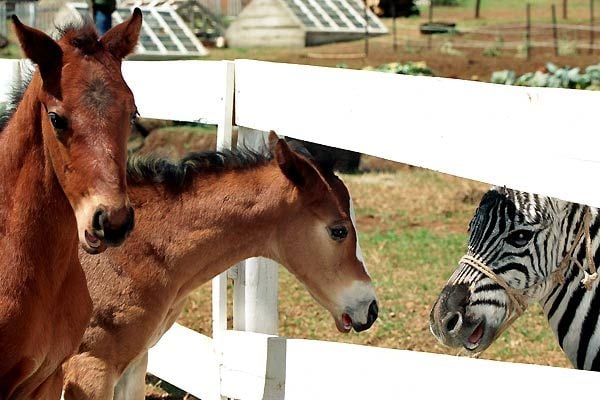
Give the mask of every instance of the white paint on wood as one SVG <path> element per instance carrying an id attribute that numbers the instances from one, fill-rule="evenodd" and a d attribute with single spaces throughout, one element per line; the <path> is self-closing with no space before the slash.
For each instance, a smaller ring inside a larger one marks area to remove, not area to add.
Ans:
<path id="1" fill-rule="evenodd" d="M 215 79 L 221 79 L 222 91 L 218 96 L 221 106 L 221 114 L 217 118 L 217 150 L 231 150 L 233 145 L 233 131 L 232 127 L 233 121 L 234 85 L 234 66 L 233 62 L 223 61 L 221 63 L 224 67 L 224 74 L 216 76 Z M 215 353 L 218 365 L 221 365 L 222 345 L 222 336 L 227 329 L 227 284 L 228 276 L 227 272 L 223 272 L 212 280 L 212 323 Z M 218 382 L 220 382 L 220 368 L 217 368 L 216 372 Z M 217 396 L 218 399 L 221 400 L 221 396 Z"/>
<path id="2" fill-rule="evenodd" d="M 374 72 L 239 60 L 236 64 L 236 124 L 260 130 L 274 129 L 280 134 L 381 157 L 492 184 L 500 185 L 600 207 L 600 187 L 593 184 L 600 174 L 600 137 L 597 133 L 597 106 L 600 102 L 600 92 L 507 86 L 451 79 L 405 76 Z"/>
<path id="3" fill-rule="evenodd" d="M 273 334 L 277 334 L 278 330 L 278 264 L 265 258 L 258 257 L 246 260 L 244 266 L 238 267 L 237 274 L 239 278 L 243 274 L 243 278 L 234 281 L 234 328 L 247 331 Z M 250 129 L 240 128 L 238 132 L 238 146 L 256 150 L 264 150 L 268 142 L 268 132 L 255 131 Z"/>
<path id="4" fill-rule="evenodd" d="M 209 95 L 210 98 L 216 95 L 218 102 L 221 106 L 219 115 L 215 115 L 215 122 L 218 124 L 217 129 L 217 150 L 231 150 L 232 146 L 233 98 L 234 76 L 234 66 L 232 62 L 223 61 L 219 63 L 223 70 L 224 74 L 218 74 L 214 78 L 214 88 L 220 88 L 221 92 Z M 213 337 L 219 339 L 222 332 L 227 329 L 227 271 L 220 274 L 212 280 L 212 311 Z"/>
<path id="5" fill-rule="evenodd" d="M 214 78 L 217 79 L 223 79 L 223 82 L 217 84 L 216 86 L 221 87 L 221 93 L 217 96 L 222 107 L 220 111 L 221 113 L 216 122 L 217 126 L 217 150 L 232 149 L 233 135 L 233 116 L 234 98 L 235 72 L 234 70 L 235 66 L 233 62 L 227 61 L 223 61 L 221 62 L 224 67 L 224 74 L 220 74 Z"/>
<path id="6" fill-rule="evenodd" d="M 444 355 L 311 340 L 293 339 L 243 332 L 227 331 L 222 377 L 222 394 L 231 397 L 245 399 L 284 399 L 288 400 L 323 399 L 354 399 L 401 398 L 407 397 L 457 399 L 464 398 L 465 392 L 484 394 L 486 400 L 503 400 L 518 393 L 517 398 L 585 398 L 597 388 L 597 373 L 552 367 L 494 361 Z M 503 390 L 489 390 L 492 382 L 510 382 Z M 544 384 L 532 385 L 532 382 L 559 382 L 556 384 Z"/>
<path id="7" fill-rule="evenodd" d="M 356 220 L 355 211 L 353 201 L 351 195 L 349 198 L 349 206 L 351 221 L 355 229 L 356 235 L 356 257 L 363 265 L 366 271 L 367 268 L 366 265 L 360 245 L 360 243 L 357 223 Z"/>
<path id="8" fill-rule="evenodd" d="M 6 102 L 9 100 L 9 96 L 15 80 L 20 74 L 20 67 L 19 60 L 7 59 L 0 59 L 0 103 Z"/>
<path id="9" fill-rule="evenodd" d="M 231 398 L 247 400 L 252 399 L 283 399 L 285 394 L 285 341 L 276 336 L 245 332 L 228 331 L 224 339 L 224 345 L 223 364 L 221 372 L 222 380 L 222 395 Z"/>
<path id="10" fill-rule="evenodd" d="M 268 259 L 260 257 L 257 257 L 246 260 L 245 265 L 245 302 L 244 306 L 245 312 L 245 331 L 273 334 L 278 334 L 278 264 Z"/>
<path id="11" fill-rule="evenodd" d="M 585 397 L 595 390 L 598 373 L 553 367 L 495 361 L 331 342 L 286 338 L 249 332 L 227 331 L 223 338 L 220 395 L 238 399 L 284 399 L 288 400 L 323 399 L 362 399 L 415 397 L 420 398 L 463 398 L 465 392 L 459 388 L 468 387 L 470 393 L 485 393 L 486 400 L 503 400 L 515 392 L 510 390 L 490 390 L 490 376 L 496 382 L 510 382 L 510 387 L 518 391 L 518 398 L 570 398 Z M 216 363 L 210 338 L 177 325 L 176 324 L 150 352 L 149 371 L 201 398 L 215 399 Z M 560 382 L 560 384 L 532 385 L 531 382 Z"/>
<path id="12" fill-rule="evenodd" d="M 245 305 L 246 285 L 245 261 L 242 261 L 230 269 L 231 273 L 229 276 L 233 278 L 233 330 L 245 331 L 246 329 Z"/>
<path id="13" fill-rule="evenodd" d="M 224 96 L 230 71 L 229 63 L 222 61 L 125 61 L 122 68 L 124 77 L 134 94 L 141 117 L 173 120 L 199 122 L 209 124 L 220 124 L 222 119 L 223 110 L 226 106 Z"/>
<path id="14" fill-rule="evenodd" d="M 207 400 L 220 400 L 220 384 L 218 359 L 213 344 L 213 340 L 178 324 L 174 324 L 172 328 L 164 334 L 160 341 L 149 351 L 148 366 L 149 372 L 199 398 Z"/>

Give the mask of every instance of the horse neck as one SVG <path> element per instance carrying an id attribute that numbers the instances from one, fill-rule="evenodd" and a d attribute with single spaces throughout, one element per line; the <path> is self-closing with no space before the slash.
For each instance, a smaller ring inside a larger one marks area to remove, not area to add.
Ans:
<path id="1" fill-rule="evenodd" d="M 25 260 L 39 257 L 44 264 L 51 265 L 54 257 L 64 258 L 66 251 L 76 254 L 76 244 L 67 245 L 68 241 L 76 240 L 76 224 L 73 213 L 68 201 L 57 180 L 52 164 L 45 147 L 42 131 L 42 108 L 37 95 L 41 85 L 37 75 L 31 82 L 14 114 L 4 130 L 0 134 L 0 168 L 3 172 L 3 177 L 0 183 L 0 237 L 10 242 L 14 251 L 21 252 Z"/>
<path id="2" fill-rule="evenodd" d="M 130 198 L 134 205 L 139 221 L 127 245 L 143 248 L 153 247 L 154 254 L 151 260 L 146 253 L 139 255 L 145 259 L 141 263 L 149 263 L 153 260 L 166 260 L 166 265 L 157 264 L 158 268 L 168 268 L 171 280 L 186 282 L 190 289 L 207 281 L 232 265 L 246 258 L 257 256 L 276 258 L 277 227 L 294 213 L 296 191 L 274 162 L 265 166 L 229 171 L 216 174 L 196 176 L 188 189 L 180 194 L 174 195 L 152 186 L 136 187 L 130 185 Z M 135 243 L 139 238 L 146 238 L 146 243 Z"/>

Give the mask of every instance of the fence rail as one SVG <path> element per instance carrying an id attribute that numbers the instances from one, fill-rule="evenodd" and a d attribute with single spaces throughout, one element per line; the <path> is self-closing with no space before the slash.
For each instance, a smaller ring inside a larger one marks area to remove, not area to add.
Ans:
<path id="1" fill-rule="evenodd" d="M 7 10 L 6 3 L 2 1 L 0 1 L 0 35 L 5 36 L 5 38 L 8 34 L 7 23 Z"/>
<path id="2" fill-rule="evenodd" d="M 497 184 L 600 207 L 600 188 L 592 183 L 600 174 L 600 137 L 597 133 L 597 105 L 600 101 L 599 92 L 538 88 L 514 87 L 440 78 L 402 76 L 369 71 L 360 71 L 241 60 L 233 62 L 125 62 L 122 70 L 135 95 L 140 114 L 146 117 L 217 123 L 219 147 L 230 147 L 232 122 L 245 130 L 245 135 L 272 129 L 284 135 L 368 154 L 493 184 Z M 213 340 L 176 324 L 150 353 L 149 371 L 204 400 L 228 397 L 246 399 L 357 399 L 415 397 L 464 398 L 463 384 L 474 393 L 485 393 L 486 399 L 503 399 L 518 392 L 518 398 L 573 398 L 595 392 L 598 374 L 559 368 L 497 362 L 363 346 L 285 338 L 264 334 L 226 330 L 226 274 L 213 281 Z M 276 280 L 261 277 L 256 264 L 244 266 L 245 285 L 239 285 L 240 269 L 233 274 L 238 302 L 234 315 L 243 315 L 246 330 L 250 321 L 256 330 L 264 329 L 277 314 L 276 302 L 271 301 L 276 290 Z M 18 74 L 18 63 L 0 60 L 0 102 L 7 75 Z M 505 383 L 507 390 L 494 390 L 492 381 Z"/>

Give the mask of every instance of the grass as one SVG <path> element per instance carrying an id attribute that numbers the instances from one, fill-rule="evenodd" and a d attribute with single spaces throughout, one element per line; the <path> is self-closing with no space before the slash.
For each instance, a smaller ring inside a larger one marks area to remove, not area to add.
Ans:
<path id="1" fill-rule="evenodd" d="M 512 23 L 525 23 L 526 3 L 531 4 L 531 18 L 533 22 L 551 22 L 551 5 L 556 4 L 557 22 L 573 24 L 589 21 L 589 0 L 569 0 L 568 5 L 568 20 L 562 20 L 562 3 L 554 0 L 530 0 L 526 2 L 521 0 L 505 0 L 499 1 L 481 0 L 480 19 L 474 18 L 476 0 L 461 0 L 459 6 L 434 7 L 434 20 L 452 19 L 460 21 L 462 26 L 484 26 L 489 24 Z M 429 11 L 428 6 L 422 6 L 421 11 L 421 17 L 407 20 L 419 23 L 421 19 L 428 19 Z"/>
<path id="2" fill-rule="evenodd" d="M 2 49 L 0 49 L 0 58 L 19 58 L 23 55 L 21 55 L 21 51 L 17 44 L 11 42 L 8 46 Z"/>
<path id="3" fill-rule="evenodd" d="M 9 29 L 8 35 L 9 45 L 4 48 L 0 49 L 0 58 L 22 58 L 22 53 L 12 29 Z"/>
<path id="4" fill-rule="evenodd" d="M 175 125 L 162 128 L 161 127 L 161 131 L 168 134 L 183 134 L 181 133 L 196 135 L 214 135 L 217 128 L 213 125 L 202 124 L 186 123 L 187 124 Z"/>
<path id="5" fill-rule="evenodd" d="M 370 330 L 362 333 L 341 334 L 336 331 L 330 315 L 312 299 L 303 286 L 284 267 L 279 270 L 279 301 L 280 335 L 378 346 L 383 347 L 440 353 L 456 354 L 456 350 L 450 350 L 440 345 L 430 333 L 428 325 L 430 307 L 465 251 L 467 236 L 467 226 L 486 185 L 416 168 L 400 168 L 394 172 L 370 173 L 342 176 L 352 192 L 355 201 L 362 248 L 380 300 L 380 318 Z M 481 357 L 499 360 L 568 367 L 569 363 L 559 348 L 539 307 L 533 306 Z M 210 285 L 205 285 L 193 293 L 186 309 L 180 318 L 180 322 L 206 333 L 210 333 Z"/>

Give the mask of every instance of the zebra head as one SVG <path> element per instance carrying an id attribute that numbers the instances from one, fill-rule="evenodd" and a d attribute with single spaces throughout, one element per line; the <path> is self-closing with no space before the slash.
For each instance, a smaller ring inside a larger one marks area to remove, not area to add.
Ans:
<path id="1" fill-rule="evenodd" d="M 484 195 L 469 227 L 470 234 L 467 254 L 460 263 L 434 304 L 430 316 L 430 329 L 440 342 L 451 347 L 462 347 L 471 352 L 480 352 L 486 349 L 502 331 L 506 327 L 523 312 L 528 303 L 539 300 L 548 290 L 547 278 L 558 263 L 558 246 L 554 245 L 560 230 L 560 217 L 564 204 L 557 200 L 503 188 L 494 187 Z"/>

